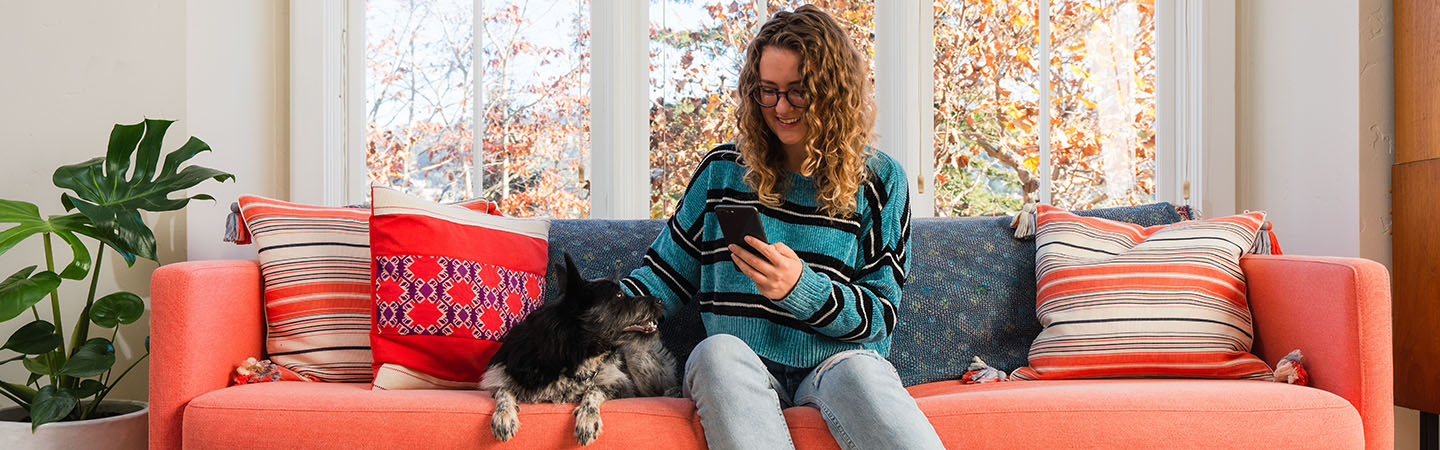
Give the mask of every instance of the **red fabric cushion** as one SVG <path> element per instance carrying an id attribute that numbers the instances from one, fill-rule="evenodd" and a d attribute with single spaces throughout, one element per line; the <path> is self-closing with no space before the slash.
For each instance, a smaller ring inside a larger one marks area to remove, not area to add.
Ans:
<path id="1" fill-rule="evenodd" d="M 239 386 L 209 392 L 189 402 L 184 415 L 183 443 L 185 449 L 234 449 L 246 442 L 264 443 L 266 448 L 321 449 L 496 449 L 500 450 L 580 448 L 574 436 L 574 404 L 524 404 L 519 412 L 521 426 L 515 438 L 506 442 L 495 441 L 489 427 L 495 402 L 487 391 L 451 391 L 431 390 L 377 391 L 362 383 L 324 383 L 273 382 Z M 704 437 L 692 401 L 678 398 L 647 397 L 607 400 L 599 407 L 604 427 L 598 440 L 583 449 L 705 449 Z"/>
<path id="2" fill-rule="evenodd" d="M 1253 380 L 1147 380 L 1067 380 L 993 383 L 972 386 L 949 380 L 908 388 L 948 448 L 1061 449 L 1364 449 L 1363 423 L 1355 408 L 1339 396 L 1319 389 Z M 797 422 L 791 420 L 792 434 Z M 804 445 L 797 437 L 797 447 Z"/>
<path id="3" fill-rule="evenodd" d="M 1246 298 L 1246 281 L 1238 263 L 1241 255 L 1251 249 L 1265 217 L 1264 212 L 1150 227 L 1096 218 L 1081 217 L 1056 207 L 1041 205 L 1037 209 L 1037 316 L 1044 328 L 1030 349 L 1029 364 L 1011 374 L 1017 379 L 1152 377 L 1256 378 L 1270 377 L 1270 368 L 1249 352 L 1253 341 L 1252 321 Z"/>
<path id="4" fill-rule="evenodd" d="M 1359 414 L 1346 400 L 1323 390 L 1277 383 L 1236 380 L 1069 380 L 965 385 L 952 381 L 913 386 L 909 390 L 948 448 L 1062 449 L 1075 448 L 1110 449 L 1360 449 L 1365 443 Z M 288 448 L 459 448 L 492 449 L 575 448 L 573 404 L 526 404 L 520 410 L 521 429 L 512 442 L 495 442 L 488 429 L 495 401 L 484 391 L 370 391 L 365 384 L 276 382 L 240 386 L 209 392 L 190 401 L 184 412 L 184 446 L 188 449 L 225 449 L 262 437 L 269 446 Z M 600 409 L 604 427 L 600 438 L 586 449 L 704 449 L 704 435 L 692 401 L 685 399 L 651 397 L 604 401 Z M 783 413 L 797 449 L 838 449 L 820 412 L 812 407 L 790 407 Z"/>
<path id="5" fill-rule="evenodd" d="M 544 276 L 548 257 L 548 220 L 510 218 L 486 214 L 451 205 L 437 204 L 378 186 L 372 190 L 373 212 L 370 222 L 374 319 L 371 335 L 376 389 L 435 388 L 474 388 L 505 333 L 543 301 Z"/>

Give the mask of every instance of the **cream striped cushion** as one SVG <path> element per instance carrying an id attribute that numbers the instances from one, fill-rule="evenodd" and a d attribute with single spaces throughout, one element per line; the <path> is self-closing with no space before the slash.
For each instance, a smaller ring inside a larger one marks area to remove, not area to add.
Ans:
<path id="1" fill-rule="evenodd" d="M 243 196 L 239 199 L 242 217 L 258 250 L 264 286 L 267 328 L 266 351 L 271 361 L 313 381 L 348 382 L 368 382 L 372 377 L 369 333 L 372 303 L 370 297 L 369 209 L 301 205 L 255 196 Z"/>
<path id="2" fill-rule="evenodd" d="M 1030 349 L 1029 366 L 1018 369 L 1011 376 L 1018 379 L 1153 377 L 1262 378 L 1269 376 L 1270 368 L 1249 352 L 1253 341 L 1251 316 L 1246 298 L 1246 281 L 1238 263 L 1241 255 L 1251 248 L 1266 215 L 1259 212 L 1220 218 L 1149 227 L 1097 218 L 1080 217 L 1062 209 L 1041 205 L 1037 211 L 1037 316 L 1044 328 Z"/>

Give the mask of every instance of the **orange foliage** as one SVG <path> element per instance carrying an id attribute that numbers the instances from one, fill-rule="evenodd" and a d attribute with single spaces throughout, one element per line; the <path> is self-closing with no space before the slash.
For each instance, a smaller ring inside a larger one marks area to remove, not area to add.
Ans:
<path id="1" fill-rule="evenodd" d="M 1154 199 L 1154 0 L 1051 0 L 1050 61 L 1039 61 L 1037 0 L 934 0 L 936 212 L 942 216 L 1010 213 L 1020 202 L 1036 200 L 1042 175 L 1051 178 L 1053 204 L 1074 209 L 1140 203 Z M 367 38 L 370 125 L 367 135 L 367 160 L 372 180 L 448 200 L 477 197 L 498 200 L 507 214 L 524 216 L 587 217 L 589 191 L 583 173 L 589 150 L 589 2 L 564 18 L 571 41 L 561 44 L 530 38 L 540 8 L 506 5 L 485 10 L 483 113 L 483 170 L 473 171 L 471 117 L 472 87 L 469 20 L 420 0 L 413 17 L 386 35 Z M 762 19 L 751 0 L 697 2 L 708 18 L 688 30 L 651 22 L 651 70 L 650 145 L 651 217 L 666 217 L 673 211 L 698 161 L 713 145 L 734 140 L 739 52 Z M 826 0 L 813 2 L 835 15 L 865 54 L 874 62 L 873 3 L 869 1 Z M 1039 174 L 1039 68 L 1050 72 L 1051 173 Z M 439 67 L 414 64 L 417 37 L 445 36 L 419 51 L 443 55 Z M 802 1 L 766 0 L 768 10 L 792 9 Z"/>

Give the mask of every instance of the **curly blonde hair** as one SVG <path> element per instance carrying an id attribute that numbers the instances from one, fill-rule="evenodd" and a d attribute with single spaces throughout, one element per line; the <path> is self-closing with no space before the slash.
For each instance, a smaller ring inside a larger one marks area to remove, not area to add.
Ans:
<path id="1" fill-rule="evenodd" d="M 872 141 L 875 110 L 866 61 L 836 21 L 822 9 L 806 4 L 792 12 L 784 11 L 773 14 L 747 46 L 739 83 L 739 106 L 736 110 L 739 148 L 747 170 L 744 180 L 755 191 L 763 204 L 774 207 L 781 204 L 788 181 L 784 168 L 785 154 L 777 137 L 764 121 L 761 107 L 751 99 L 751 92 L 758 87 L 760 54 L 767 47 L 785 48 L 800 55 L 800 74 L 804 87 L 809 94 L 809 103 L 804 114 L 807 132 L 804 143 L 806 158 L 801 172 L 815 177 L 818 189 L 814 200 L 824 214 L 837 218 L 849 216 L 856 211 L 856 193 L 866 174 L 865 163 L 870 155 L 868 144 Z"/>

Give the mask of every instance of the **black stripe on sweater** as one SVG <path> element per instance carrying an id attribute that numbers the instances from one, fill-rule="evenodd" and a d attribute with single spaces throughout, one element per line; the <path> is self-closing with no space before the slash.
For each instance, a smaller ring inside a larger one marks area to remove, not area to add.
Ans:
<path id="1" fill-rule="evenodd" d="M 688 279 L 682 276 L 669 263 L 665 261 L 652 249 L 646 251 L 644 258 L 644 265 L 651 268 L 666 286 L 679 297 L 682 303 L 688 303 L 696 291 L 696 287 L 692 285 Z"/>
<path id="2" fill-rule="evenodd" d="M 784 326 L 816 335 L 816 330 L 774 305 L 772 301 L 762 296 L 754 294 L 732 293 L 702 293 L 697 296 L 700 311 L 719 315 L 756 318 L 763 319 L 775 324 Z"/>

